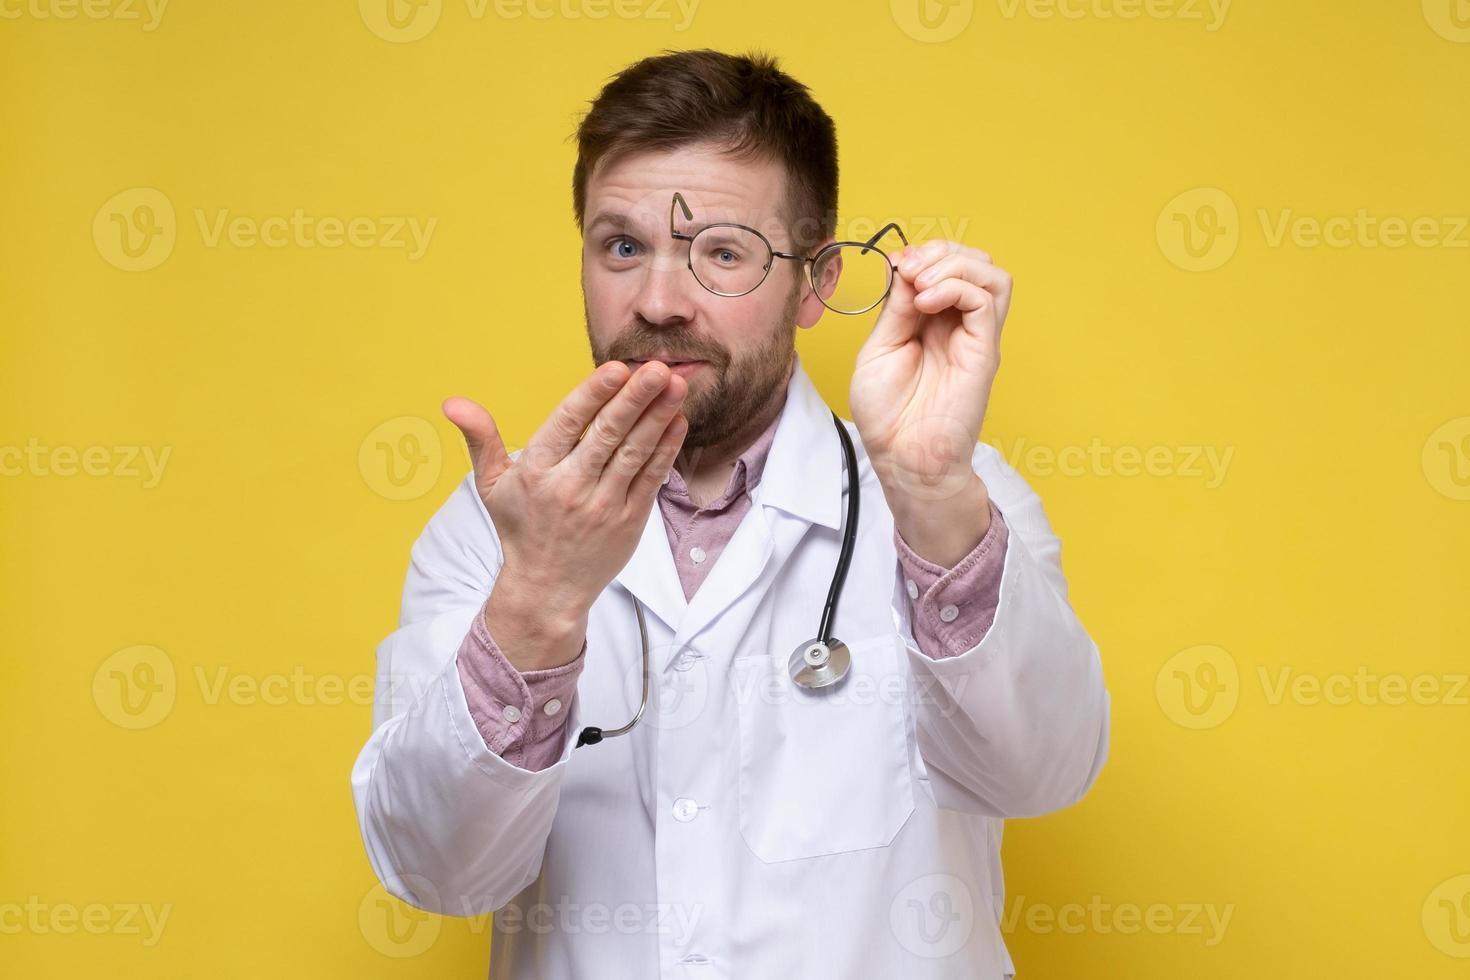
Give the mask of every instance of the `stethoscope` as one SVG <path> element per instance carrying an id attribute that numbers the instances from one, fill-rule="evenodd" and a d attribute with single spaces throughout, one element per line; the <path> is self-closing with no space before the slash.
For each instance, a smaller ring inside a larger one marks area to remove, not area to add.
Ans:
<path id="1" fill-rule="evenodd" d="M 829 633 L 853 553 L 859 513 L 860 491 L 855 450 L 850 437 L 840 419 L 833 412 L 833 420 L 842 442 L 848 487 L 847 508 L 839 557 L 829 589 L 816 637 L 800 644 L 788 659 L 788 669 L 793 682 L 799 687 L 810 690 L 822 690 L 836 687 L 847 677 L 851 664 L 851 656 L 846 644 Z M 649 645 L 643 608 L 635 596 L 633 600 L 640 634 L 642 653 L 642 697 L 636 713 L 628 723 L 616 729 L 603 729 L 589 725 L 580 732 L 576 747 L 597 743 L 606 738 L 624 734 L 631 730 L 641 718 L 647 706 L 651 683 Z"/>

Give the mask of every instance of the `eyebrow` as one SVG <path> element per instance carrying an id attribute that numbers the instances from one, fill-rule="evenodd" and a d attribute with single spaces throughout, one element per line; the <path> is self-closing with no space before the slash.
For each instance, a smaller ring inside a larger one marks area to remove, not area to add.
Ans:
<path id="1" fill-rule="evenodd" d="M 590 233 L 604 226 L 618 230 L 625 230 L 629 228 L 631 223 L 627 215 L 619 212 L 600 212 L 586 225 L 586 233 Z"/>
<path id="2" fill-rule="evenodd" d="M 584 235 L 590 235 L 604 227 L 610 230 L 626 232 L 635 225 L 626 213 L 613 211 L 603 211 L 597 213 L 585 226 Z M 724 219 L 718 219 L 701 224 L 696 221 L 691 227 L 701 229 L 711 224 L 734 223 L 744 226 L 744 222 L 731 222 Z"/>

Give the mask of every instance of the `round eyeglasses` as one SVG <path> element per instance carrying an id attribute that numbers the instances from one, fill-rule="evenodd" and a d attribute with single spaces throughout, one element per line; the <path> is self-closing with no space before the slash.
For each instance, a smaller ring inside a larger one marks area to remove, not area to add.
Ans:
<path id="1" fill-rule="evenodd" d="M 883 302 L 890 291 L 896 267 L 875 243 L 892 229 L 907 247 L 908 240 L 896 223 L 890 223 L 866 241 L 842 241 L 830 243 L 810 257 L 778 251 L 761 232 L 747 226 L 726 222 L 706 225 L 691 235 L 679 232 L 675 224 L 675 214 L 681 210 L 686 221 L 694 218 L 681 193 L 675 192 L 671 206 L 670 233 L 674 239 L 689 242 L 688 266 L 697 281 L 707 290 L 720 296 L 737 297 L 750 293 L 765 281 L 776 258 L 801 262 L 805 266 L 814 292 L 828 309 L 840 314 L 853 315 L 868 312 Z M 830 278 L 835 284 L 829 296 L 823 296 L 821 284 Z"/>

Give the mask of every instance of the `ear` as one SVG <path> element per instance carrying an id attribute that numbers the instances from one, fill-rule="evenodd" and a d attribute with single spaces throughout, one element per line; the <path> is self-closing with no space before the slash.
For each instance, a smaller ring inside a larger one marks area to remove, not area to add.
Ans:
<path id="1" fill-rule="evenodd" d="M 798 308 L 796 320 L 799 327 L 808 328 L 815 326 L 827 309 L 821 300 L 832 295 L 841 272 L 840 250 L 834 256 L 824 259 L 812 269 L 814 276 L 803 278 L 803 297 Z M 824 248 L 836 240 L 829 237 L 815 246 L 812 255 L 819 256 Z M 819 290 L 814 293 L 811 287 L 811 278 L 815 278 Z"/>

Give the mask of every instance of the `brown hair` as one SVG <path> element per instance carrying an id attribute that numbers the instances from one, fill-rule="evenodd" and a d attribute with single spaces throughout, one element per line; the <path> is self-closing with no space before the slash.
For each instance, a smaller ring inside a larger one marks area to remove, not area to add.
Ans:
<path id="1" fill-rule="evenodd" d="M 805 252 L 834 233 L 838 187 L 837 147 L 834 122 L 811 96 L 807 87 L 779 69 L 776 58 L 759 52 L 736 56 L 709 49 L 666 52 L 642 59 L 619 72 L 605 85 L 577 127 L 578 156 L 572 180 L 575 217 L 579 230 L 585 221 L 586 183 L 600 161 L 608 163 L 635 151 L 670 150 L 707 140 L 722 145 L 732 156 L 776 161 L 784 166 L 787 187 L 780 207 L 789 223 L 796 249 Z"/>

